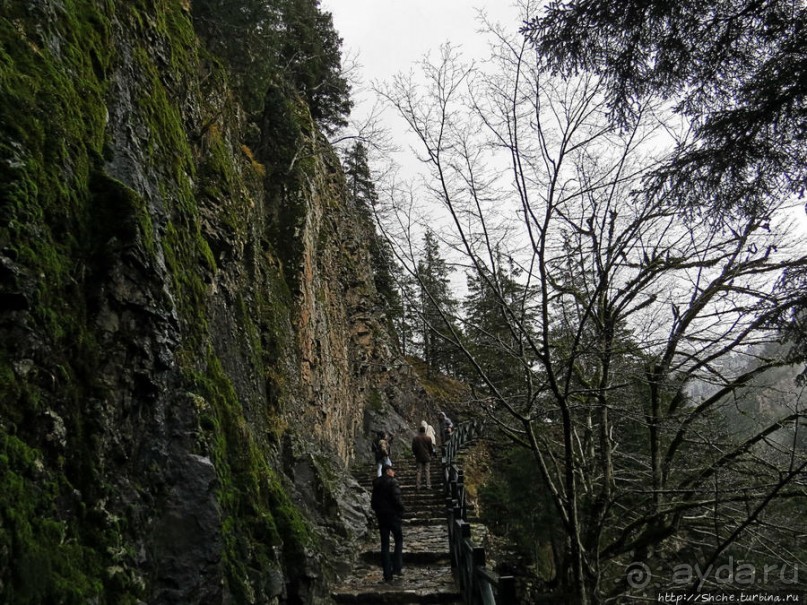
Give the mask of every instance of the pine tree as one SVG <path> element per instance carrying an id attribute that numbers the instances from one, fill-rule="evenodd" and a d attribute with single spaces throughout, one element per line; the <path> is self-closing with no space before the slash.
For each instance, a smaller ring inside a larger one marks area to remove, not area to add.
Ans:
<path id="1" fill-rule="evenodd" d="M 524 372 L 529 370 L 524 361 L 530 358 L 529 347 L 526 343 L 527 331 L 533 323 L 532 313 L 527 304 L 529 300 L 525 287 L 518 282 L 518 270 L 506 264 L 498 248 L 496 254 L 495 270 L 469 274 L 467 278 L 468 294 L 464 302 L 466 347 L 477 362 L 484 368 L 487 377 L 497 388 L 500 393 L 508 395 L 518 391 L 523 381 Z M 466 380 L 479 383 L 478 371 L 469 370 Z"/>
<path id="2" fill-rule="evenodd" d="M 344 163 L 344 167 L 350 201 L 358 208 L 370 216 L 378 200 L 375 184 L 369 166 L 367 150 L 363 142 L 357 141 L 348 149 Z"/>
<path id="3" fill-rule="evenodd" d="M 251 116 L 263 114 L 267 91 L 275 87 L 287 87 L 297 92 L 308 104 L 312 115 L 322 129 L 329 133 L 344 125 L 352 105 L 349 85 L 341 72 L 341 40 L 334 28 L 331 14 L 320 10 L 319 0 L 244 0 L 237 2 L 222 0 L 195 0 L 193 6 L 194 25 L 210 51 L 227 63 L 242 105 Z"/>
<path id="4" fill-rule="evenodd" d="M 417 340 L 417 329 L 421 324 L 418 311 L 420 306 L 416 283 L 411 276 L 404 274 L 402 270 L 398 281 L 400 296 L 400 313 L 392 317 L 393 328 L 398 340 L 399 346 L 402 354 L 407 356 L 416 355 L 423 352 L 419 348 Z"/>
<path id="5" fill-rule="evenodd" d="M 459 352 L 455 343 L 459 331 L 454 322 L 458 305 L 451 292 L 450 285 L 450 276 L 451 270 L 440 254 L 438 241 L 432 230 L 427 230 L 424 236 L 424 255 L 418 265 L 417 277 L 420 288 L 420 313 L 424 358 L 429 376 L 433 376 L 438 372 L 449 372 L 457 369 Z"/>
<path id="6" fill-rule="evenodd" d="M 194 27 L 210 52 L 223 61 L 227 65 L 231 82 L 238 93 L 242 106 L 251 115 L 258 115 L 263 108 L 264 96 L 277 71 L 277 58 L 281 38 L 282 20 L 280 9 L 281 0 L 263 1 L 193 0 L 193 17 Z"/>
<path id="7" fill-rule="evenodd" d="M 330 133 L 347 123 L 345 118 L 349 114 L 352 104 L 349 84 L 341 73 L 341 39 L 335 31 L 331 14 L 320 10 L 318 0 L 285 0 L 282 11 L 285 29 L 280 54 L 280 69 L 308 103 L 313 117 L 326 132 Z"/>
<path id="8" fill-rule="evenodd" d="M 393 253 L 388 242 L 375 229 L 374 212 L 378 199 L 376 188 L 368 163 L 368 156 L 366 148 L 361 142 L 356 142 L 348 151 L 344 163 L 348 200 L 358 212 L 361 220 L 365 222 L 368 238 L 371 264 L 376 289 L 384 301 L 386 314 L 394 326 L 403 316 L 402 300 L 397 286 L 401 271 L 395 262 Z"/>
<path id="9" fill-rule="evenodd" d="M 718 212 L 739 210 L 753 214 L 766 207 L 768 196 L 802 195 L 807 184 L 807 147 L 805 143 L 805 92 L 804 57 L 807 50 L 807 11 L 803 2 L 791 0 L 727 0 L 720 2 L 649 0 L 574 0 L 548 3 L 545 10 L 525 24 L 523 31 L 534 44 L 541 61 L 557 72 L 570 75 L 584 69 L 602 76 L 612 115 L 623 125 L 636 119 L 646 98 L 665 98 L 692 128 L 692 137 L 680 144 L 676 154 L 656 171 L 655 185 L 665 194 L 701 210 L 706 204 Z"/>

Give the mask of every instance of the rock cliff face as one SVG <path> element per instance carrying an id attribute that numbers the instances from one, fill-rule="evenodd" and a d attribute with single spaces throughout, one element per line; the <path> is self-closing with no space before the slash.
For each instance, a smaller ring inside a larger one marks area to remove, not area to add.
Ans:
<path id="1" fill-rule="evenodd" d="M 360 445 L 363 452 L 370 419 L 416 408 L 420 391 L 406 365 L 396 355 L 370 271 L 366 224 L 347 202 L 340 162 L 317 130 L 306 107 L 291 91 L 272 90 L 261 124 L 249 126 L 228 86 L 228 74 L 204 54 L 192 26 L 190 3 L 177 1 L 40 0 L 0 3 L 0 433 L 0 601 L 7 603 L 327 603 L 327 581 L 338 560 L 347 560 L 351 541 L 365 529 L 365 503 L 345 471 Z"/>

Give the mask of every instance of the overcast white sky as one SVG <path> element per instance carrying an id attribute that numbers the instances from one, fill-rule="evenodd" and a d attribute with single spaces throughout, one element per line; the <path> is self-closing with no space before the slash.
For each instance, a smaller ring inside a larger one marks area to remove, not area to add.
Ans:
<path id="1" fill-rule="evenodd" d="M 374 109 L 376 95 L 370 90 L 371 84 L 389 82 L 396 74 L 410 71 L 428 53 L 437 58 L 441 44 L 449 41 L 467 59 L 487 59 L 489 38 L 477 31 L 482 27 L 479 19 L 481 10 L 490 21 L 510 28 L 516 34 L 522 23 L 520 12 L 511 0 L 321 0 L 321 10 L 332 13 L 335 28 L 343 40 L 342 51 L 345 67 L 353 60 L 359 65 L 358 76 L 361 86 L 353 88 L 352 95 L 354 102 L 351 121 L 362 123 L 364 117 Z M 382 124 L 389 134 L 389 141 L 400 150 L 373 166 L 378 170 L 391 158 L 400 168 L 402 177 L 411 178 L 422 169 L 411 148 L 419 146 L 401 119 L 388 108 L 381 115 Z"/>
<path id="2" fill-rule="evenodd" d="M 321 9 L 332 13 L 335 27 L 343 39 L 343 55 L 358 52 L 358 61 L 363 64 L 364 81 L 385 80 L 401 71 L 406 71 L 427 52 L 438 49 L 441 44 L 449 40 L 455 45 L 462 45 L 465 52 L 471 56 L 480 56 L 486 48 L 483 38 L 475 33 L 479 26 L 477 19 L 478 10 L 484 10 L 492 20 L 505 24 L 511 21 L 514 31 L 521 25 L 517 12 L 509 0 L 322 0 Z"/>

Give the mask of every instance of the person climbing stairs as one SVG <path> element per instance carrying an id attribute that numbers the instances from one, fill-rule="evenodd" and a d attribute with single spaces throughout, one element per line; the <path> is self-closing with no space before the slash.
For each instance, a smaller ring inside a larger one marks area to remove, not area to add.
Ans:
<path id="1" fill-rule="evenodd" d="M 372 605 L 417 603 L 422 604 L 438 603 L 458 605 L 463 601 L 454 577 L 450 557 L 441 465 L 436 461 L 430 468 L 432 489 L 416 489 L 414 466 L 397 468 L 397 478 L 401 486 L 402 497 L 406 510 L 403 525 L 403 574 L 391 583 L 383 583 L 380 553 L 380 542 L 377 527 L 370 532 L 353 569 L 338 585 L 332 588 L 331 595 L 336 603 L 350 603 Z M 355 475 L 357 480 L 370 494 L 375 474 L 363 470 Z"/>

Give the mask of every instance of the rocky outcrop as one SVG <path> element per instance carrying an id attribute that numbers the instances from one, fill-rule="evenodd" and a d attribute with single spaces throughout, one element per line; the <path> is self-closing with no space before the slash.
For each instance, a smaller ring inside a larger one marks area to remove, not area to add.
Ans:
<path id="1" fill-rule="evenodd" d="M 291 91 L 274 91 L 283 111 L 266 111 L 257 136 L 227 85 L 227 75 L 201 48 L 192 27 L 189 3 L 143 3 L 42 0 L 11 3 L 0 27 L 3 54 L 0 63 L 0 189 L 2 193 L 0 244 L 0 517 L 0 601 L 11 603 L 328 603 L 327 581 L 338 560 L 344 564 L 366 526 L 366 501 L 345 470 L 358 451 L 364 453 L 370 422 L 406 426 L 395 410 L 412 409 L 421 392 L 404 361 L 396 355 L 372 280 L 364 225 L 345 202 L 344 179 L 336 156 L 317 130 L 304 104 Z M 292 146 L 278 145 L 277 128 L 293 131 Z"/>

